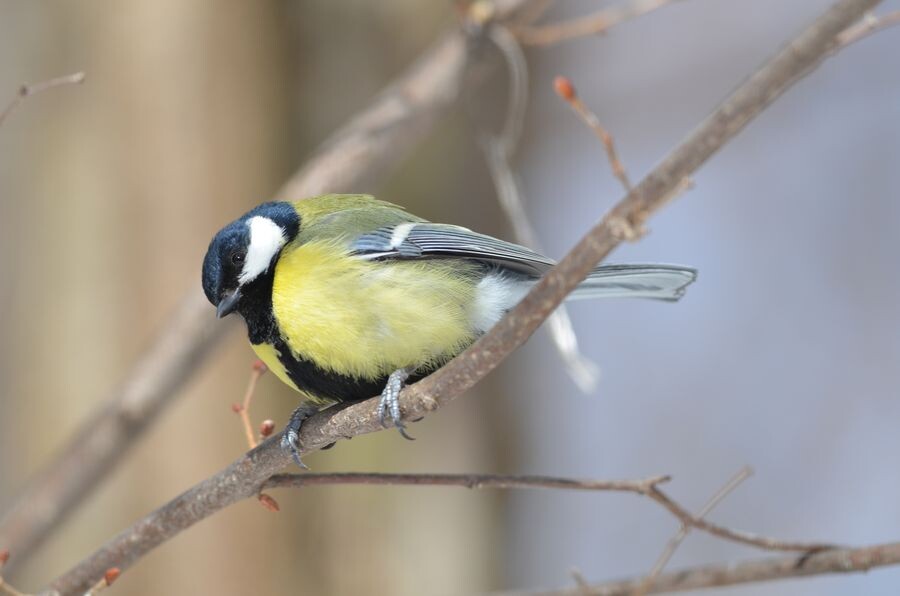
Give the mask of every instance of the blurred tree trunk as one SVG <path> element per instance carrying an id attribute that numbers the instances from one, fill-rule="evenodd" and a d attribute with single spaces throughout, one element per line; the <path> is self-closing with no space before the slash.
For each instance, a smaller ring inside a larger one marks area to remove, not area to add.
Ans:
<path id="1" fill-rule="evenodd" d="M 0 249 L 0 273 L 5 281 L 0 297 L 4 445 L 20 445 L 13 458 L 5 448 L 0 497 L 7 501 L 110 389 L 174 306 L 186 287 L 199 283 L 199 266 L 209 238 L 219 226 L 272 194 L 309 149 L 369 98 L 424 47 L 450 15 L 449 10 L 422 13 L 421 5 L 400 0 L 384 3 L 117 2 L 97 0 L 76 5 L 4 2 L 0 31 L 5 52 L 0 61 L 0 81 L 11 93 L 19 82 L 84 69 L 89 82 L 30 100 L 0 132 Z M 467 491 L 337 487 L 276 494 L 284 511 L 274 516 L 252 502 L 232 509 L 167 545 L 124 576 L 120 588 L 130 594 L 188 593 L 265 594 L 423 593 L 464 593 L 484 588 L 494 567 L 492 497 Z M 40 585 L 138 516 L 234 458 L 244 447 L 238 423 L 227 406 L 241 397 L 252 356 L 241 329 L 236 331 L 176 406 L 157 423 L 106 485 L 56 534 L 16 579 L 26 589 Z M 309 461 L 317 469 L 477 471 L 492 468 L 484 421 L 476 401 L 416 426 L 417 444 L 408 444 L 393 433 L 343 444 Z M 391 200 L 452 219 L 461 196 L 481 210 L 471 184 L 456 168 L 468 166 L 466 138 L 448 128 L 390 183 Z M 283 421 L 298 399 L 269 376 L 261 385 L 253 415 Z"/>

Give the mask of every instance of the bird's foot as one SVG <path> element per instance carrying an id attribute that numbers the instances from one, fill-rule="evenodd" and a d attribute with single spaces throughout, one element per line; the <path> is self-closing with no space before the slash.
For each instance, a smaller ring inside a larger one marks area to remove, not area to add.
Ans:
<path id="1" fill-rule="evenodd" d="M 389 416 L 393 424 L 398 430 L 402 436 L 408 440 L 415 440 L 406 431 L 406 427 L 402 419 L 399 401 L 399 395 L 412 371 L 408 368 L 404 368 L 393 371 L 389 377 L 380 399 L 379 406 L 379 415 L 382 426 L 388 427 L 387 418 Z"/>
<path id="2" fill-rule="evenodd" d="M 310 402 L 304 402 L 294 410 L 283 433 L 281 443 L 281 447 L 289 452 L 296 464 L 302 469 L 307 470 L 308 468 L 302 461 L 300 457 L 301 446 L 299 440 L 299 432 L 303 422 L 318 411 L 318 407 Z"/>

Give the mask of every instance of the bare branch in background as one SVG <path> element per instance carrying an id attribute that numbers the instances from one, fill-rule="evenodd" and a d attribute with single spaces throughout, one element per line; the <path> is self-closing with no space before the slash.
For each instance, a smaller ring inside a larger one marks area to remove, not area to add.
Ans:
<path id="1" fill-rule="evenodd" d="M 513 169 L 511 162 L 520 138 L 527 106 L 528 78 L 527 64 L 521 48 L 512 34 L 504 26 L 492 25 L 488 33 L 491 40 L 504 56 L 509 74 L 508 104 L 503 128 L 498 134 L 482 133 L 479 139 L 500 204 L 511 224 L 516 241 L 538 252 L 544 252 L 535 230 L 526 212 L 518 178 Z M 584 393 L 590 393 L 595 389 L 599 380 L 600 370 L 596 364 L 581 353 L 574 328 L 566 306 L 562 305 L 548 317 L 548 329 L 554 345 L 570 377 Z"/>
<path id="2" fill-rule="evenodd" d="M 746 532 L 730 529 L 708 521 L 701 516 L 694 516 L 687 510 L 669 497 L 656 486 L 651 486 L 647 496 L 661 505 L 681 521 L 683 526 L 703 531 L 712 535 L 726 540 L 760 548 L 766 550 L 810 553 L 837 548 L 835 544 L 787 541 L 770 538 Z"/>
<path id="3" fill-rule="evenodd" d="M 26 596 L 5 581 L 1 574 L 0 577 L 0 595 L 13 596 Z M 7 548 L 0 550 L 0 571 L 6 565 L 10 557 L 10 552 Z"/>
<path id="4" fill-rule="evenodd" d="M 164 329 L 153 339 L 144 356 L 124 374 L 122 384 L 98 404 L 98 409 L 74 434 L 42 472 L 29 483 L 10 510 L 0 517 L 0 545 L 15 547 L 9 567 L 13 571 L 110 472 L 199 367 L 230 325 L 216 320 L 198 287 L 192 287 Z M 286 184 L 278 196 L 293 198 L 371 186 L 386 176 L 429 131 L 434 122 L 450 108 L 463 82 L 464 67 L 468 59 L 466 38 L 457 30 L 447 34 L 390 85 L 367 107 L 325 141 L 308 161 Z M 538 0 L 496 0 L 496 18 L 500 19 Z"/>
<path id="5" fill-rule="evenodd" d="M 7 105 L 0 114 L 0 127 L 11 113 L 27 98 L 53 88 L 67 85 L 80 84 L 85 80 L 86 76 L 84 72 L 75 73 L 32 84 L 23 84 L 13 98 Z"/>
<path id="6" fill-rule="evenodd" d="M 879 17 L 869 12 L 860 22 L 844 31 L 838 38 L 838 49 L 842 48 L 865 38 L 886 28 L 898 25 L 900 25 L 900 10 L 887 13 Z"/>
<path id="7" fill-rule="evenodd" d="M 649 574 L 635 591 L 633 596 L 642 596 L 647 593 L 661 573 L 677 549 L 692 529 L 693 525 L 682 523 L 681 527 L 669 542 Z M 713 495 L 696 516 L 696 520 L 702 520 L 729 494 L 740 484 L 752 474 L 752 468 L 744 467 Z"/>
<path id="8" fill-rule="evenodd" d="M 578 588 L 586 593 L 590 587 L 589 583 L 579 569 L 573 567 L 570 571 L 570 575 Z"/>
<path id="9" fill-rule="evenodd" d="M 86 76 L 84 72 L 78 72 L 72 74 L 63 76 L 32 84 L 23 84 L 19 89 L 14 97 L 0 113 L 0 127 L 7 118 L 26 98 L 54 88 L 67 85 L 80 84 L 85 80 Z"/>
<path id="10" fill-rule="evenodd" d="M 515 27 L 513 31 L 520 42 L 525 45 L 545 46 L 593 35 L 598 35 L 604 33 L 614 26 L 647 14 L 674 2 L 676 0 L 629 0 L 619 5 L 604 9 L 591 14 L 568 21 L 549 25 L 537 26 L 523 26 Z"/>
<path id="11" fill-rule="evenodd" d="M 808 555 L 793 555 L 735 563 L 702 566 L 683 569 L 658 576 L 648 593 L 657 594 L 769 581 L 841 573 L 862 573 L 875 568 L 900 564 L 900 543 L 889 543 L 873 546 L 830 550 Z M 508 596 L 632 596 L 642 583 L 642 577 L 554 590 L 516 591 L 501 592 Z"/>
<path id="12" fill-rule="evenodd" d="M 758 536 L 724 527 L 702 519 L 722 498 L 748 476 L 749 472 L 745 469 L 726 484 L 696 517 L 660 489 L 658 485 L 670 481 L 668 476 L 659 476 L 641 480 L 607 481 L 585 480 L 542 476 L 472 474 L 408 474 L 362 473 L 291 474 L 273 476 L 262 484 L 261 490 L 273 488 L 344 484 L 442 486 L 457 486 L 469 488 L 553 488 L 560 489 L 629 492 L 648 497 L 664 508 L 677 518 L 684 528 L 695 528 L 723 539 L 764 549 L 810 553 L 835 548 L 832 544 L 791 542 Z"/>
<path id="13" fill-rule="evenodd" d="M 11 585 L 5 582 L 1 576 L 0 578 L 0 594 L 7 596 L 30 596 L 21 592 Z"/>
<path id="14" fill-rule="evenodd" d="M 346 472 L 344 473 L 325 473 L 281 474 L 273 476 L 263 483 L 261 489 L 286 488 L 298 488 L 310 486 L 333 485 L 437 486 L 448 486 L 472 489 L 492 488 L 497 489 L 554 489 L 627 492 L 648 496 L 652 495 L 652 488 L 671 479 L 666 476 L 656 476 L 638 480 L 583 480 L 550 476 L 534 475 L 405 473 L 380 473 Z"/>
<path id="15" fill-rule="evenodd" d="M 275 429 L 275 423 L 271 420 L 265 420 L 260 424 L 258 439 L 254 432 L 249 412 L 259 379 L 269 370 L 261 360 L 256 360 L 251 367 L 251 372 L 247 387 L 242 402 L 232 404 L 232 411 L 239 415 L 249 450 L 257 447 L 259 443 L 272 435 Z M 257 496 L 259 502 L 263 507 L 272 512 L 278 512 L 280 507 L 277 501 L 270 495 L 260 492 Z"/>
<path id="16" fill-rule="evenodd" d="M 268 370 L 265 364 L 260 360 L 255 360 L 251 368 L 251 372 L 247 387 L 242 402 L 233 404 L 232 409 L 240 418 L 249 449 L 255 448 L 258 444 L 249 414 L 250 405 L 255 394 L 256 387 L 259 380 Z M 272 432 L 268 432 L 268 436 Z"/>
<path id="17" fill-rule="evenodd" d="M 404 420 L 413 421 L 447 404 L 494 369 L 508 354 L 521 345 L 599 261 L 603 259 L 627 237 L 623 230 L 638 228 L 676 192 L 684 179 L 689 176 L 795 82 L 813 70 L 834 48 L 839 34 L 878 4 L 878 0 L 840 0 L 747 79 L 573 248 L 563 260 L 542 278 L 532 291 L 491 330 L 465 352 L 428 377 L 404 389 L 400 398 Z M 290 457 L 272 438 L 223 469 L 138 521 L 52 583 L 65 596 L 78 593 L 93 584 L 106 569 L 114 566 L 125 570 L 149 551 L 199 521 L 244 498 L 257 494 L 265 481 L 290 462 Z M 376 398 L 341 409 L 322 412 L 306 421 L 300 432 L 301 453 L 311 452 L 343 438 L 382 430 Z M 713 532 L 706 523 L 695 526 Z"/>
<path id="18" fill-rule="evenodd" d="M 512 25 L 530 25 L 539 19 L 555 4 L 556 0 L 537 0 L 528 4 L 516 13 L 509 23 Z"/>
<path id="19" fill-rule="evenodd" d="M 614 176 L 618 179 L 626 193 L 630 193 L 633 189 L 624 166 L 619 158 L 612 135 L 603 127 L 598 118 L 587 106 L 577 94 L 576 90 L 570 79 L 563 77 L 557 77 L 554 83 L 555 90 L 560 97 L 565 100 L 586 125 L 603 143 L 609 164 Z"/>

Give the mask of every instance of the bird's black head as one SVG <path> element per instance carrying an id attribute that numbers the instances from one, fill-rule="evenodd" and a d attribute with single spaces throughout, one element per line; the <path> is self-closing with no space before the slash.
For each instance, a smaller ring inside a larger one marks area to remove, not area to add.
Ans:
<path id="1" fill-rule="evenodd" d="M 300 218 L 292 204 L 287 202 L 269 202 L 258 206 L 222 229 L 212 239 L 203 263 L 202 281 L 204 292 L 211 303 L 217 307 L 217 316 L 222 317 L 237 310 L 246 316 L 242 301 L 254 287 L 267 280 L 271 292 L 271 275 L 267 275 L 284 245 L 297 235 L 300 225 Z"/>

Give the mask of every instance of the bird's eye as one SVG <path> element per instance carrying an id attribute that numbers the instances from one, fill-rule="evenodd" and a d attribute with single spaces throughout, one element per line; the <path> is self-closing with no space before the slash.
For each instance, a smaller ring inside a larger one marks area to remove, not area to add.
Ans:
<path id="1" fill-rule="evenodd" d="M 231 261 L 233 265 L 242 265 L 244 262 L 245 256 L 242 252 L 238 252 L 231 255 Z"/>

